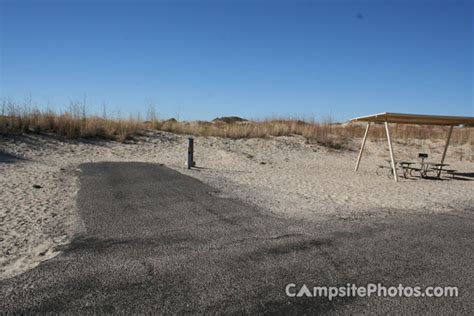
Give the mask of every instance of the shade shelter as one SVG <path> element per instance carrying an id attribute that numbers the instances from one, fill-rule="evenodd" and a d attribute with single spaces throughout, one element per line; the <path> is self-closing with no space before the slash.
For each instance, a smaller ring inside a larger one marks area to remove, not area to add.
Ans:
<path id="1" fill-rule="evenodd" d="M 371 123 L 384 123 L 389 147 L 391 167 L 394 175 L 394 180 L 398 183 L 398 177 L 396 171 L 396 162 L 392 145 L 389 128 L 389 123 L 411 124 L 426 125 L 435 125 L 448 126 L 450 127 L 447 134 L 447 138 L 441 161 L 443 165 L 449 144 L 452 132 L 454 126 L 470 125 L 474 126 L 474 117 L 445 116 L 412 114 L 392 113 L 385 112 L 377 114 L 355 118 L 350 120 L 350 122 L 367 122 L 367 126 L 364 135 L 358 157 L 356 162 L 355 171 L 358 170 L 364 148 Z"/>

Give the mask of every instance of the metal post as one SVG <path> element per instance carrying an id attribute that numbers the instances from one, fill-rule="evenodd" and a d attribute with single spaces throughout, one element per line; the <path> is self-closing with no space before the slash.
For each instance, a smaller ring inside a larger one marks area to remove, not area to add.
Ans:
<path id="1" fill-rule="evenodd" d="M 365 145 L 368 133 L 371 123 L 372 122 L 368 122 L 363 139 L 360 150 L 357 160 L 355 168 L 355 173 L 358 169 L 362 155 Z"/>
<path id="2" fill-rule="evenodd" d="M 190 168 L 194 166 L 193 154 L 194 144 L 194 139 L 191 137 L 189 137 L 188 140 L 188 156 L 187 165 L 188 169 L 192 169 Z"/>
<path id="3" fill-rule="evenodd" d="M 396 170 L 396 164 L 393 151 L 392 144 L 390 136 L 388 123 L 389 122 L 385 121 L 385 125 L 388 143 L 389 144 L 389 148 L 391 160 L 391 166 L 392 168 L 395 181 L 398 182 L 398 178 Z"/>
<path id="4" fill-rule="evenodd" d="M 449 144 L 453 129 L 453 126 L 450 126 L 450 128 L 448 132 L 448 135 L 445 146 L 442 156 L 441 160 L 441 164 L 445 163 L 444 162 L 447 151 Z"/>

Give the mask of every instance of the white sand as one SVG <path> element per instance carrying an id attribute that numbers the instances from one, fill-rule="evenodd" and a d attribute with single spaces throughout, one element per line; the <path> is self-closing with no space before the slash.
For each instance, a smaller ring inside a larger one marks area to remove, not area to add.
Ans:
<path id="1" fill-rule="evenodd" d="M 358 174 L 353 172 L 357 151 L 339 151 L 331 150 L 308 142 L 301 136 L 235 140 L 197 137 L 195 141 L 195 158 L 200 169 L 188 171 L 185 167 L 187 137 L 165 133 L 151 132 L 133 144 L 123 144 L 112 142 L 82 142 L 60 141 L 50 137 L 32 135 L 13 138 L 0 138 L 0 152 L 16 155 L 25 159 L 12 163 L 0 162 L 0 225 L 0 243 L 2 255 L 0 261 L 0 278 L 6 278 L 22 272 L 57 254 L 57 247 L 67 243 L 81 227 L 75 208 L 75 198 L 78 187 L 78 165 L 85 162 L 108 161 L 137 161 L 162 163 L 180 172 L 197 178 L 215 187 L 218 195 L 239 198 L 282 216 L 302 217 L 316 219 L 327 217 L 349 220 L 360 220 L 368 216 L 388 216 L 394 212 L 446 212 L 473 208 L 474 181 L 449 180 L 443 181 L 401 179 L 400 183 L 375 174 L 376 165 L 384 163 L 388 156 L 387 142 L 369 142 Z M 406 146 L 395 142 L 396 158 L 415 161 L 418 152 L 430 152 L 430 161 L 439 160 L 443 142 L 416 141 L 415 145 Z M 472 145 L 450 148 L 446 162 L 461 172 L 474 172 L 474 163 L 465 159 L 473 159 Z M 359 139 L 350 145 L 357 149 Z M 38 189 L 33 188 L 34 183 L 43 187 Z"/>

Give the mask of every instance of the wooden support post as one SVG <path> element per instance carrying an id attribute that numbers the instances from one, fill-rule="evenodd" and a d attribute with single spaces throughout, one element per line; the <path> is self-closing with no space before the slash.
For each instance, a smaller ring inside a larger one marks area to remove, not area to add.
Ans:
<path id="1" fill-rule="evenodd" d="M 444 162 L 447 151 L 449 144 L 453 129 L 453 126 L 450 126 L 450 128 L 448 132 L 448 135 L 445 146 L 442 156 L 441 161 L 440 163 L 443 164 Z"/>
<path id="2" fill-rule="evenodd" d="M 393 171 L 394 179 L 397 183 L 398 182 L 398 178 L 396 168 L 396 164 L 393 151 L 392 144 L 390 136 L 388 123 L 389 122 L 385 121 L 385 126 L 387 137 L 389 147 L 391 162 L 391 166 Z"/>
<path id="3" fill-rule="evenodd" d="M 359 153 L 356 164 L 354 171 L 357 172 L 357 171 L 359 167 L 360 162 L 365 145 L 368 133 L 371 123 L 372 122 L 368 122 L 363 139 Z"/>

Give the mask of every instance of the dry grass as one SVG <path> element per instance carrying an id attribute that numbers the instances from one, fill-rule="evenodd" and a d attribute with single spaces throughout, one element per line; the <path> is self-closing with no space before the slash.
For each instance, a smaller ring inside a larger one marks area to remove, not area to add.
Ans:
<path id="1" fill-rule="evenodd" d="M 137 118 L 121 119 L 114 120 L 97 117 L 86 117 L 84 109 L 77 105 L 73 105 L 67 113 L 59 114 L 49 111 L 32 110 L 10 104 L 6 108 L 5 114 L 0 116 L 0 134 L 22 133 L 51 133 L 73 139 L 78 138 L 97 138 L 115 140 L 122 142 L 134 135 L 138 134 L 147 129 L 154 129 L 181 134 L 201 136 L 212 136 L 232 138 L 261 138 L 271 136 L 301 135 L 310 140 L 325 146 L 337 149 L 344 148 L 351 139 L 362 137 L 364 133 L 364 126 L 350 124 L 346 125 L 340 124 L 322 123 L 292 119 L 273 119 L 258 121 L 243 121 L 235 120 L 227 121 L 223 118 L 210 122 L 205 121 L 181 122 L 174 120 L 159 120 L 153 115 L 152 120 L 144 122 Z M 445 140 L 447 127 L 392 124 L 393 139 L 408 143 L 412 140 L 423 139 Z M 453 131 L 452 140 L 453 145 L 473 144 L 474 128 L 457 128 Z M 376 125 L 371 128 L 370 139 L 374 140 L 385 139 L 385 130 L 383 125 Z"/>
<path id="2" fill-rule="evenodd" d="M 50 133 L 66 137 L 70 139 L 85 138 L 95 138 L 124 141 L 133 135 L 137 135 L 146 128 L 146 124 L 134 118 L 114 120 L 99 118 L 101 117 L 86 117 L 76 110 L 67 112 L 62 114 L 57 114 L 51 111 L 28 110 L 18 107 L 9 106 L 6 115 L 0 115 L 0 134 L 31 133 Z"/>
<path id="3" fill-rule="evenodd" d="M 352 124 L 338 124 L 311 122 L 307 122 L 299 120 L 280 120 L 251 121 L 232 123 L 232 124 L 221 122 L 205 122 L 201 121 L 191 122 L 183 122 L 171 121 L 157 122 L 156 127 L 157 129 L 180 134 L 186 134 L 204 136 L 213 136 L 233 138 L 260 138 L 270 136 L 301 135 L 309 139 L 330 147 L 338 148 L 343 147 L 350 139 L 362 137 L 365 130 L 364 126 Z M 391 131 L 395 140 L 409 142 L 410 140 L 423 139 L 445 140 L 448 127 L 409 125 L 392 124 Z M 454 129 L 452 134 L 451 143 L 457 145 L 469 144 L 473 145 L 474 135 L 474 128 L 458 128 Z M 385 128 L 383 125 L 375 125 L 370 129 L 369 138 L 372 140 L 386 139 Z"/>
<path id="4" fill-rule="evenodd" d="M 353 127 L 342 128 L 336 125 L 326 124 L 321 124 L 314 122 L 306 122 L 299 120 L 280 120 L 249 121 L 230 123 L 222 121 L 207 122 L 203 121 L 188 122 L 166 121 L 157 123 L 156 128 L 160 130 L 171 132 L 178 134 L 185 134 L 203 136 L 213 136 L 231 138 L 235 139 L 242 138 L 262 138 L 270 136 L 301 135 L 311 140 L 313 140 L 323 145 L 336 148 L 342 148 L 352 134 L 348 131 Z"/>

